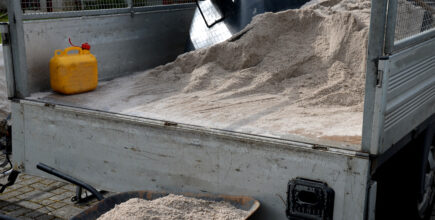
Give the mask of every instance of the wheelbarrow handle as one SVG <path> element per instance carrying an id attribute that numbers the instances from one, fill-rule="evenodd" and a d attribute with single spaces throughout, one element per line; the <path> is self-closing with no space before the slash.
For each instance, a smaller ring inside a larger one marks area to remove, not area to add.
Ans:
<path id="1" fill-rule="evenodd" d="M 42 163 L 38 163 L 36 167 L 41 170 L 47 173 L 55 176 L 71 183 L 81 187 L 87 190 L 93 194 L 99 201 L 104 199 L 104 198 L 100 192 L 90 185 L 79 180 L 60 171 L 47 165 Z"/>

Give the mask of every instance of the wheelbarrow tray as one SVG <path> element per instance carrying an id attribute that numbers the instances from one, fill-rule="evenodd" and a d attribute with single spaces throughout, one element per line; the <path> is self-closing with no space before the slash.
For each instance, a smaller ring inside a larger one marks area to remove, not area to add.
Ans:
<path id="1" fill-rule="evenodd" d="M 95 205 L 91 207 L 79 214 L 73 217 L 72 220 L 83 220 L 96 219 L 105 213 L 109 211 L 115 207 L 115 205 L 120 204 L 127 201 L 132 198 L 141 198 L 147 200 L 152 200 L 170 195 L 166 192 L 140 191 L 133 191 L 131 192 L 125 192 L 114 195 L 104 199 L 99 202 Z M 218 195 L 200 193 L 181 193 L 180 195 L 211 201 L 215 201 L 217 202 L 224 201 L 229 203 L 239 209 L 244 210 L 249 212 L 249 215 L 245 218 L 247 219 L 258 209 L 260 205 L 259 201 L 247 196 Z"/>

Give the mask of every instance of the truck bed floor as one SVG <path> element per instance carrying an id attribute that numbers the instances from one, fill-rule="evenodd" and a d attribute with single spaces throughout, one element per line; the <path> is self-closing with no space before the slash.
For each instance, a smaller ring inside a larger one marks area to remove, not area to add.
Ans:
<path id="1" fill-rule="evenodd" d="M 29 99 L 38 100 L 55 104 L 59 104 L 105 111 L 161 120 L 227 130 L 312 143 L 316 143 L 354 150 L 360 150 L 363 112 L 357 110 L 351 111 L 346 107 L 317 106 L 303 107 L 296 104 L 292 98 L 278 94 L 262 93 L 222 98 L 219 94 L 214 94 L 209 91 L 201 91 L 186 93 L 177 88 L 171 87 L 171 82 L 156 82 L 150 77 L 149 81 L 143 79 L 138 84 L 137 75 L 123 77 L 107 82 L 101 82 L 98 88 L 91 92 L 67 96 L 51 92 L 35 93 Z"/>

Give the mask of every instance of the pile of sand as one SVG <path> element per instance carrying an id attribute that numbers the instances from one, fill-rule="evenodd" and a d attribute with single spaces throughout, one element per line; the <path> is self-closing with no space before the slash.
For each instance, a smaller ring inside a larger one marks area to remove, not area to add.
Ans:
<path id="1" fill-rule="evenodd" d="M 196 219 L 207 220 L 207 219 L 214 220 L 239 220 L 244 219 L 250 214 L 246 211 L 238 209 L 226 202 L 216 202 L 170 194 L 167 196 L 153 200 L 147 200 L 135 198 L 129 200 L 117 206 L 97 219 L 100 220 L 114 220 L 112 219 L 120 220 L 124 219 L 133 220 L 137 219 L 144 220 L 148 219 L 157 220 L 192 220 Z"/>
<path id="2" fill-rule="evenodd" d="M 212 96 L 214 100 L 219 100 L 257 94 L 270 94 L 279 95 L 283 98 L 290 99 L 300 106 L 320 105 L 325 106 L 338 106 L 355 107 L 349 109 L 361 111 L 364 94 L 365 72 L 365 64 L 370 2 L 366 1 L 337 0 L 333 1 L 321 1 L 316 4 L 312 4 L 300 10 L 290 10 L 278 13 L 268 13 L 256 16 L 251 24 L 239 34 L 228 41 L 208 48 L 182 55 L 173 62 L 156 68 L 139 76 L 135 76 L 137 86 L 149 80 L 151 75 L 155 81 L 170 82 L 172 87 L 179 86 L 183 93 L 197 93 L 200 97 Z"/>

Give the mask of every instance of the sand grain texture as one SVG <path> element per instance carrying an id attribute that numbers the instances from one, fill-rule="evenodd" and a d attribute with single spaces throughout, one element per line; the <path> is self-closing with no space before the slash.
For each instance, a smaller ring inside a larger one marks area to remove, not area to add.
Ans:
<path id="1" fill-rule="evenodd" d="M 153 200 L 147 200 L 134 198 L 115 206 L 113 209 L 99 217 L 98 220 L 155 220 L 241 220 L 248 216 L 249 212 L 235 208 L 235 207 L 230 204 L 225 202 L 216 202 L 170 194 L 167 196 Z"/>

